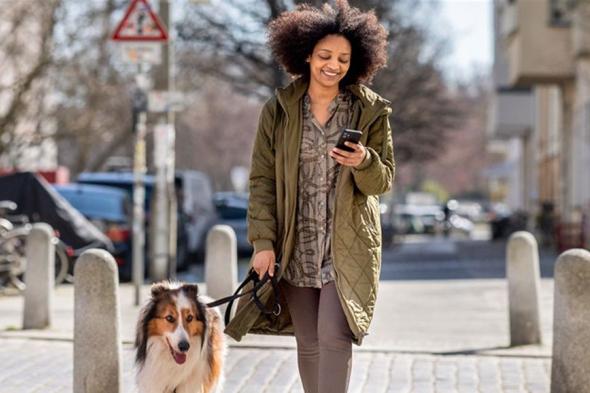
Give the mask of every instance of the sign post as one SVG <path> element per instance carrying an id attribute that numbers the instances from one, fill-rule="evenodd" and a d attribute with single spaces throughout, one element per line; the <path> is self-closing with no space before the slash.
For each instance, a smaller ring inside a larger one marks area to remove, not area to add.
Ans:
<path id="1" fill-rule="evenodd" d="M 132 277 L 135 288 L 135 305 L 141 304 L 141 286 L 144 280 L 144 262 L 145 258 L 144 254 L 145 238 L 145 214 L 144 209 L 145 191 L 144 178 L 146 171 L 146 113 L 145 108 L 136 108 L 134 104 L 134 113 L 137 113 L 138 122 L 135 128 L 135 139 L 133 172 L 134 176 L 133 193 L 133 220 L 132 231 L 133 235 L 132 252 Z"/>
<path id="2" fill-rule="evenodd" d="M 134 160 L 133 213 L 132 274 L 135 289 L 135 306 L 141 303 L 140 290 L 144 280 L 145 215 L 144 207 L 145 195 L 144 177 L 146 172 L 146 145 L 148 100 L 146 91 L 148 86 L 145 66 L 149 64 L 159 64 L 161 57 L 161 43 L 168 41 L 168 34 L 147 0 L 132 0 L 123 18 L 116 28 L 112 36 L 112 40 L 121 44 L 122 53 L 125 60 L 137 66 L 137 87 L 133 94 L 132 106 L 133 128 L 135 135 Z"/>
<path id="3" fill-rule="evenodd" d="M 157 123 L 165 125 L 167 132 L 161 143 L 165 144 L 166 156 L 163 166 L 156 170 L 156 174 L 154 194 L 154 204 L 156 208 L 151 216 L 152 220 L 151 233 L 152 245 L 150 263 L 150 276 L 156 280 L 167 278 L 175 279 L 176 270 L 177 220 L 177 209 L 175 181 L 175 150 L 174 146 L 175 134 L 175 114 L 168 104 L 164 111 L 158 117 Z M 174 89 L 172 73 L 173 53 L 173 46 L 168 42 L 162 46 L 162 54 L 161 63 L 154 71 L 154 90 L 161 92 L 168 92 L 169 97 Z M 159 14 L 165 27 L 171 29 L 171 0 L 159 0 Z"/>

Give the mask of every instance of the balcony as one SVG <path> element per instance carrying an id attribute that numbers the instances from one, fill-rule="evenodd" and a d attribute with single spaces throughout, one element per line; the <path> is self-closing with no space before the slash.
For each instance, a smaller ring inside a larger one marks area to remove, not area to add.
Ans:
<path id="1" fill-rule="evenodd" d="M 488 115 L 488 138 L 495 140 L 509 139 L 515 137 L 526 137 L 534 129 L 534 100 L 533 93 L 528 89 L 513 89 L 499 88 L 493 95 L 490 103 Z"/>
<path id="2" fill-rule="evenodd" d="M 576 8 L 573 16 L 572 31 L 572 37 L 574 53 L 576 57 L 581 57 L 590 55 L 590 3 L 581 3 Z"/>
<path id="3" fill-rule="evenodd" d="M 563 0 L 520 0 L 508 2 L 504 4 L 506 16 L 502 22 L 509 25 L 502 28 L 504 46 L 509 66 L 509 82 L 511 86 L 523 87 L 546 83 L 551 84 L 558 83 L 574 77 L 574 63 L 572 46 L 571 15 L 567 13 L 568 8 L 563 6 Z"/>

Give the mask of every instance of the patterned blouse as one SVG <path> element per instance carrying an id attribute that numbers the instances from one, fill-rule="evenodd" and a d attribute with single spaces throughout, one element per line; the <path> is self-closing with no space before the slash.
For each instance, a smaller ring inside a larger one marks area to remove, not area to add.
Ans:
<path id="1" fill-rule="evenodd" d="M 351 112 L 351 94 L 342 91 L 328 107 L 329 117 L 324 127 L 319 124 L 311 112 L 311 104 L 309 96 L 305 94 L 303 106 L 303 130 L 299 161 L 298 192 L 295 247 L 292 259 L 288 265 L 283 277 L 292 285 L 300 287 L 310 287 L 319 288 L 335 279 L 331 254 L 331 233 L 336 181 L 340 166 L 328 153 L 334 147 L 343 127 L 349 127 Z"/>

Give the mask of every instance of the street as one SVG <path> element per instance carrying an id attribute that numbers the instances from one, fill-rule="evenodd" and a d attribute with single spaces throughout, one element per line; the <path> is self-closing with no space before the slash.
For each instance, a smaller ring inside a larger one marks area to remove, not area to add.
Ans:
<path id="1" fill-rule="evenodd" d="M 402 243 L 383 249 L 382 260 L 381 280 L 429 280 L 505 278 L 505 241 L 497 241 L 456 239 L 419 235 L 405 236 Z M 553 250 L 541 249 L 540 254 L 540 264 L 541 276 L 545 278 L 553 277 L 553 267 L 558 255 Z M 179 274 L 179 279 L 187 281 L 200 282 L 204 281 L 204 264 L 195 264 L 187 271 Z M 239 262 L 239 277 L 243 277 L 247 273 L 249 259 L 243 257 Z"/>
<path id="2" fill-rule="evenodd" d="M 472 279 L 505 278 L 505 263 L 506 243 L 501 241 L 494 242 L 479 240 L 453 240 L 442 238 L 432 238 L 416 236 L 407 239 L 403 244 L 384 250 L 381 276 L 381 280 L 428 280 L 451 279 Z M 541 277 L 553 277 L 553 266 L 557 258 L 557 253 L 547 250 L 541 250 L 540 255 Z"/>
<path id="3" fill-rule="evenodd" d="M 175 363 L 154 377 L 192 372 L 195 349 L 190 337 L 212 331 L 209 324 L 198 325 L 207 306 L 233 297 L 235 337 L 247 330 L 284 335 L 247 334 L 238 341 L 224 334 L 228 347 L 224 387 L 212 393 L 304 392 L 298 374 L 297 342 L 288 318 L 298 302 L 308 306 L 304 289 L 290 302 L 266 281 L 232 297 L 250 271 L 253 250 L 276 249 L 283 273 L 290 258 L 293 283 L 337 281 L 321 295 L 320 306 L 302 309 L 305 317 L 321 309 L 317 333 L 346 346 L 351 335 L 355 338 L 349 393 L 590 393 L 590 175 L 590 33 L 583 22 L 590 20 L 590 1 L 394 0 L 217 1 L 213 0 L 0 0 L 0 224 L 0 393 L 135 393 L 135 342 L 173 330 L 174 342 L 166 340 Z M 163 295 L 159 285 L 166 281 L 187 295 Z M 272 253 L 259 253 L 255 263 L 274 265 Z M 248 306 L 235 316 L 237 302 Z M 260 301 L 275 300 L 268 311 Z"/>

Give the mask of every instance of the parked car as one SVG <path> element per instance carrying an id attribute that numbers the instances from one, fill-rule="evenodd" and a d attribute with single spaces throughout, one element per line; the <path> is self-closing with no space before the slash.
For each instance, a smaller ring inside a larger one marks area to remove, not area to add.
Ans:
<path id="1" fill-rule="evenodd" d="M 64 185 L 53 185 L 54 189 L 76 209 L 98 228 L 112 241 L 114 248 L 113 255 L 119 267 L 119 273 L 121 280 L 130 280 L 132 271 L 131 238 L 131 201 L 126 191 L 112 187 L 72 183 Z"/>
<path id="2" fill-rule="evenodd" d="M 240 256 L 250 256 L 254 248 L 249 243 L 247 237 L 247 219 L 248 197 L 248 193 L 224 192 L 216 192 L 213 199 L 217 214 L 217 219 L 216 224 L 229 226 L 235 231 L 237 242 L 237 249 Z"/>
<path id="3" fill-rule="evenodd" d="M 178 205 L 178 231 L 177 252 L 178 268 L 185 268 L 193 259 L 201 260 L 204 253 L 206 236 L 208 231 L 214 223 L 216 217 L 215 208 L 213 204 L 212 191 L 209 179 L 206 174 L 196 171 L 176 171 L 175 183 Z M 134 178 L 132 172 L 99 172 L 93 173 L 87 172 L 79 175 L 78 183 L 102 185 L 120 188 L 126 191 L 130 198 L 132 197 Z M 145 201 L 146 221 L 149 225 L 150 220 L 151 206 L 153 202 L 155 179 L 154 175 L 146 175 L 144 179 L 146 195 Z M 147 239 L 149 243 L 149 230 Z"/>
<path id="4" fill-rule="evenodd" d="M 441 231 L 444 219 L 444 214 L 442 208 L 438 205 L 404 205 L 400 204 L 394 206 L 394 225 L 396 233 L 405 234 L 435 234 Z"/>
<path id="5" fill-rule="evenodd" d="M 485 222 L 487 217 L 484 209 L 483 202 L 472 200 L 450 200 L 446 204 L 453 206 L 453 212 L 460 216 L 468 219 L 472 222 Z"/>

